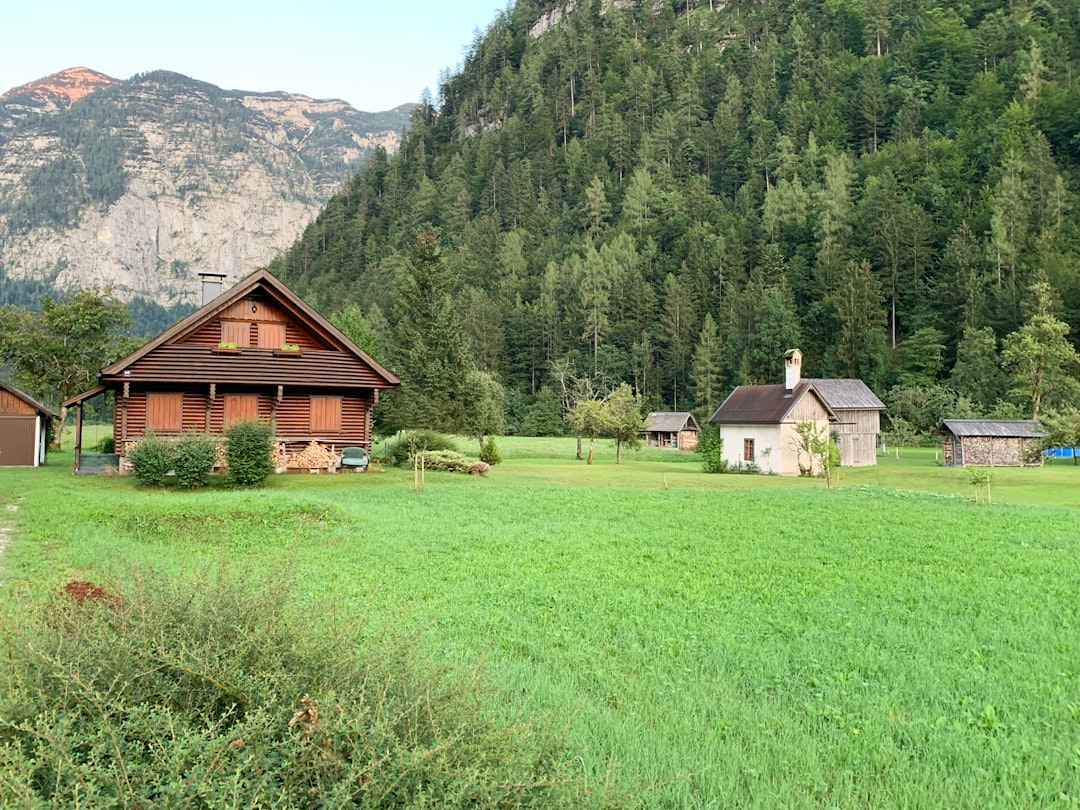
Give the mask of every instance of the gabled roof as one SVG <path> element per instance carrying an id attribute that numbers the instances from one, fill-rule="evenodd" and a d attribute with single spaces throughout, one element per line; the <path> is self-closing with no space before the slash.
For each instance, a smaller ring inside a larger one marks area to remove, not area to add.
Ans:
<path id="1" fill-rule="evenodd" d="M 709 420 L 710 423 L 754 424 L 777 424 L 783 421 L 794 407 L 804 396 L 811 395 L 821 402 L 831 420 L 836 420 L 836 415 L 810 382 L 802 380 L 792 389 L 787 389 L 785 385 L 740 386 L 733 390 Z"/>
<path id="2" fill-rule="evenodd" d="M 6 383 L 0 381 L 0 389 L 6 391 L 13 396 L 23 401 L 33 408 L 40 414 L 44 415 L 51 418 L 57 418 L 58 414 L 43 404 L 16 388 Z"/>
<path id="3" fill-rule="evenodd" d="M 257 288 L 261 288 L 273 297 L 279 305 L 305 322 L 319 335 L 340 350 L 356 354 L 390 385 L 396 385 L 400 383 L 397 377 L 378 363 L 265 269 L 247 277 L 131 354 L 102 369 L 100 373 L 102 377 L 114 376 L 121 373 L 125 368 L 161 346 L 176 342 L 218 316 L 236 301 L 241 300 Z"/>
<path id="4" fill-rule="evenodd" d="M 647 417 L 643 428 L 643 432 L 677 432 L 685 429 L 699 431 L 700 427 L 691 412 L 650 412 Z"/>
<path id="5" fill-rule="evenodd" d="M 805 381 L 813 385 L 826 403 L 834 410 L 883 410 L 886 406 L 861 379 L 853 379 L 805 378 Z"/>
<path id="6" fill-rule="evenodd" d="M 1044 435 L 1041 425 L 1035 420 L 961 419 L 945 419 L 935 432 L 942 435 L 949 432 L 958 437 L 1034 438 L 1040 438 Z"/>

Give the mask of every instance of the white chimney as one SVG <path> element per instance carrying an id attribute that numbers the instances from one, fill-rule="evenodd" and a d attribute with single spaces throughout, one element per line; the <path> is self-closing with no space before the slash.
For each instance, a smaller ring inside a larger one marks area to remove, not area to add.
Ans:
<path id="1" fill-rule="evenodd" d="M 785 353 L 785 387 L 788 392 L 792 391 L 799 383 L 801 379 L 801 366 L 802 354 L 800 350 L 796 348 Z"/>
<path id="2" fill-rule="evenodd" d="M 221 294 L 226 274 L 207 271 L 197 273 L 202 280 L 202 294 L 201 305 L 206 305 Z"/>

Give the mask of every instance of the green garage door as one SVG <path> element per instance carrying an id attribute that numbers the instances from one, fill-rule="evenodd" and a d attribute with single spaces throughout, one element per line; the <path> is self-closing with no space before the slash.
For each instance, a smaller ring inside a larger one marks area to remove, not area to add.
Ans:
<path id="1" fill-rule="evenodd" d="M 34 466 L 36 453 L 35 432 L 37 416 L 0 416 L 0 466 Z"/>

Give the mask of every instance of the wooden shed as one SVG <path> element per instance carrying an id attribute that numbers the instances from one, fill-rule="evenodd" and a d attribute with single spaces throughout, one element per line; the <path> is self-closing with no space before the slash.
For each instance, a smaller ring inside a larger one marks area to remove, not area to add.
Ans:
<path id="1" fill-rule="evenodd" d="M 0 381 L 0 466 L 37 467 L 45 462 L 47 446 L 47 421 L 57 417 L 56 413 L 19 390 Z"/>
<path id="2" fill-rule="evenodd" d="M 807 382 L 811 383 L 836 415 L 837 421 L 831 426 L 836 438 L 842 466 L 876 466 L 880 429 L 880 412 L 886 408 L 884 404 L 861 379 L 840 379 L 808 378 Z"/>
<path id="3" fill-rule="evenodd" d="M 164 437 L 187 431 L 218 433 L 237 419 L 258 419 L 274 423 L 282 460 L 303 452 L 313 442 L 337 452 L 350 445 L 372 449 L 372 410 L 380 390 L 400 385 L 396 377 L 359 348 L 273 276 L 261 270 L 204 304 L 201 308 L 130 355 L 101 370 L 98 385 L 63 404 L 78 406 L 75 471 L 79 469 L 81 450 L 82 402 L 107 392 L 115 396 L 113 435 L 122 470 L 127 451 L 147 430 Z"/>
<path id="4" fill-rule="evenodd" d="M 693 451 L 697 446 L 701 426 L 690 412 L 650 412 L 647 417 L 642 431 L 647 445 L 651 446 Z"/>
<path id="5" fill-rule="evenodd" d="M 1038 422 L 1034 420 L 960 419 L 948 419 L 943 421 L 936 432 L 943 437 L 943 450 L 942 463 L 946 466 L 1037 466 L 1042 465 L 1041 440 L 1044 434 Z"/>

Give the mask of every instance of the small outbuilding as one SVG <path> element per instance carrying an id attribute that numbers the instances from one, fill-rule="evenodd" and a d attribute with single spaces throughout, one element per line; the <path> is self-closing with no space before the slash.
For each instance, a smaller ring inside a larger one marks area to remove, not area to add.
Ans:
<path id="1" fill-rule="evenodd" d="M 642 432 L 648 446 L 678 449 L 691 452 L 697 447 L 700 430 L 700 426 L 694 416 L 689 412 L 650 412 L 647 417 Z"/>
<path id="2" fill-rule="evenodd" d="M 57 418 L 57 414 L 21 391 L 0 381 L 0 466 L 37 467 L 45 462 L 47 443 L 47 428 L 49 420 Z"/>
<path id="3" fill-rule="evenodd" d="M 1044 434 L 1038 422 L 1033 420 L 964 419 L 945 419 L 935 432 L 943 437 L 943 465 L 948 466 L 1038 466 L 1042 464 L 1041 441 Z"/>
<path id="4" fill-rule="evenodd" d="M 826 403 L 836 415 L 837 421 L 831 428 L 835 435 L 842 465 L 847 467 L 876 465 L 880 430 L 880 413 L 886 406 L 861 379 L 838 379 L 810 378 L 806 381 L 811 383 Z"/>

